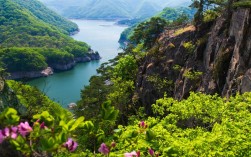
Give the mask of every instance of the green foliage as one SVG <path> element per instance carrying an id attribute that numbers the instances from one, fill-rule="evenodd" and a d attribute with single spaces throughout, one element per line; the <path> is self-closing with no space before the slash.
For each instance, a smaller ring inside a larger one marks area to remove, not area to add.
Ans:
<path id="1" fill-rule="evenodd" d="M 195 71 L 191 70 L 193 71 L 188 70 L 184 72 L 183 76 L 191 80 L 197 80 L 201 78 L 199 77 L 201 77 L 203 73 L 199 71 Z"/>
<path id="2" fill-rule="evenodd" d="M 18 4 L 22 7 L 28 10 L 33 13 L 34 16 L 39 19 L 54 26 L 58 28 L 64 33 L 69 34 L 73 32 L 78 30 L 78 26 L 74 23 L 60 16 L 51 10 L 44 6 L 41 2 L 32 0 L 28 0 L 24 1 L 20 0 L 11 0 L 14 2 Z"/>
<path id="3" fill-rule="evenodd" d="M 251 8 L 251 2 L 248 0 L 242 0 L 240 1 L 236 2 L 232 5 L 235 7 L 238 7 Z"/>
<path id="4" fill-rule="evenodd" d="M 157 93 L 161 93 L 168 92 L 168 93 L 172 92 L 174 85 L 174 84 L 172 80 L 168 80 L 167 78 L 162 78 L 158 75 L 151 75 L 147 77 L 147 81 L 149 81 L 157 91 Z"/>
<path id="5" fill-rule="evenodd" d="M 130 41 L 131 41 L 136 44 L 144 43 L 143 44 L 145 49 L 149 49 L 154 45 L 160 34 L 161 33 L 162 33 L 167 23 L 166 20 L 163 19 L 158 17 L 154 17 L 149 20 L 149 21 L 142 23 L 139 24 L 134 31 L 134 33 L 132 37 L 131 35 Z"/>
<path id="6" fill-rule="evenodd" d="M 60 117 L 62 120 L 63 118 L 70 119 L 72 116 L 72 114 L 68 111 L 60 106 L 60 105 L 56 103 L 51 100 L 37 89 L 37 88 L 29 86 L 30 85 L 24 85 L 18 82 L 14 81 L 7 81 L 8 86 L 13 90 L 19 101 L 19 102 L 27 108 L 27 110 L 24 114 L 26 115 L 21 115 L 29 119 L 30 119 L 34 116 L 33 115 L 40 113 L 44 111 L 48 111 L 53 117 Z M 58 120 L 60 119 L 55 119 Z"/>
<path id="7" fill-rule="evenodd" d="M 218 16 L 219 18 L 219 12 L 212 10 L 208 10 L 204 12 L 203 18 L 203 22 L 206 22 L 204 23 L 214 21 Z"/>
<path id="8" fill-rule="evenodd" d="M 137 61 L 142 59 L 146 54 L 146 52 L 145 52 L 143 44 L 138 44 L 137 46 L 132 49 L 133 54 L 131 54 L 135 57 L 133 58 L 136 58 Z"/>
<path id="9" fill-rule="evenodd" d="M 246 156 L 250 156 L 251 152 L 249 149 L 251 136 L 249 135 L 251 114 L 250 111 L 251 101 L 250 97 L 251 93 L 246 93 L 242 95 L 237 95 L 234 97 L 230 97 L 229 100 L 223 99 L 216 95 L 206 95 L 199 93 L 191 93 L 187 100 L 178 101 L 171 98 L 167 98 L 159 99 L 153 107 L 154 113 L 160 116 L 154 118 L 150 116 L 145 122 L 147 127 L 140 127 L 138 122 L 128 126 L 119 126 L 118 129 L 114 135 L 114 140 L 117 142 L 116 147 L 113 151 L 114 154 L 122 154 L 126 152 L 138 151 L 139 150 L 142 156 L 148 156 L 148 149 L 151 148 L 161 156 Z"/>
<path id="10" fill-rule="evenodd" d="M 11 108 L 8 108 L 4 110 L 0 115 L 0 121 L 2 122 L 1 125 L 2 127 L 2 125 L 6 126 L 11 125 L 15 125 L 19 122 L 20 118 L 17 114 L 17 111 L 15 109 Z"/>
<path id="11" fill-rule="evenodd" d="M 74 55 L 62 50 L 50 48 L 49 49 L 41 48 L 36 48 L 35 50 L 40 54 L 42 54 L 46 59 L 46 63 L 47 61 L 48 65 L 53 67 L 54 64 L 67 64 L 68 62 L 72 62 L 74 58 Z"/>
<path id="12" fill-rule="evenodd" d="M 84 116 L 87 120 L 91 120 L 94 125 L 92 129 L 88 132 L 79 132 L 79 137 L 82 150 L 83 149 L 88 149 L 92 151 L 97 151 L 98 146 L 108 137 L 112 135 L 115 126 L 119 123 L 126 124 L 128 119 L 129 115 L 132 115 L 135 110 L 135 106 L 131 102 L 130 98 L 134 90 L 134 80 L 136 77 L 137 67 L 138 69 L 136 56 L 137 57 L 141 56 L 141 52 L 131 52 L 133 48 L 125 52 L 120 54 L 116 58 L 112 60 L 108 63 L 102 64 L 98 71 L 102 75 L 98 76 L 93 76 L 90 80 L 90 85 L 85 87 L 81 94 L 82 99 L 77 103 L 77 107 L 74 109 L 74 113 L 77 117 L 80 116 Z M 141 51 L 139 46 L 137 51 Z"/>
<path id="13" fill-rule="evenodd" d="M 173 21 L 173 25 L 178 25 L 176 26 L 187 24 L 189 21 L 190 20 L 188 15 L 183 13 L 182 14 L 178 16 L 176 20 Z"/>
<path id="14" fill-rule="evenodd" d="M 38 53 L 32 49 L 28 48 L 7 48 L 3 49 L 0 49 L 0 61 L 4 63 L 9 72 L 26 71 L 36 71 L 44 69 L 46 66 L 47 68 L 47 64 L 45 61 L 45 57 Z"/>
<path id="15" fill-rule="evenodd" d="M 173 70 L 179 72 L 182 68 L 180 65 L 176 64 L 172 67 Z"/>
<path id="16" fill-rule="evenodd" d="M 195 10 L 187 7 L 183 7 L 173 8 L 167 7 L 163 9 L 160 13 L 155 16 L 160 17 L 161 17 L 169 21 L 174 21 L 178 19 L 179 18 L 185 17 L 186 16 L 185 20 L 192 19 L 195 12 Z"/>
<path id="17" fill-rule="evenodd" d="M 111 106 L 111 102 L 109 101 L 110 102 L 106 102 L 102 104 L 101 111 L 101 116 L 103 120 L 110 120 L 115 121 L 117 118 L 119 111 L 114 109 L 114 106 Z"/>
<path id="18" fill-rule="evenodd" d="M 195 45 L 191 42 L 186 42 L 182 44 L 184 45 L 183 46 L 189 54 L 192 54 L 193 53 L 195 49 Z"/>
<path id="19" fill-rule="evenodd" d="M 123 80 L 129 80 L 133 79 L 136 75 L 137 69 L 137 65 L 136 61 L 134 57 L 130 55 L 127 55 L 122 58 L 120 58 L 118 62 L 115 66 L 113 70 L 113 74 L 114 78 L 122 77 L 120 78 Z"/>

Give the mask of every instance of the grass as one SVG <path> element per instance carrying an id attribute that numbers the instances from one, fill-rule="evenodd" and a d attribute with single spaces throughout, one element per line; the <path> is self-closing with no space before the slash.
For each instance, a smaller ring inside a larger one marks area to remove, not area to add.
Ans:
<path id="1" fill-rule="evenodd" d="M 196 28 L 192 25 L 188 26 L 184 28 L 181 28 L 175 31 L 174 34 L 176 36 L 177 36 L 184 33 L 185 32 L 190 31 L 194 31 L 195 29 Z"/>

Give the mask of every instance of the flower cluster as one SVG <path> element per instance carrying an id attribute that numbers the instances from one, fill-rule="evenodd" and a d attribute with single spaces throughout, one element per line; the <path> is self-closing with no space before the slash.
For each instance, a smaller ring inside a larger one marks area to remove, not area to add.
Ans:
<path id="1" fill-rule="evenodd" d="M 97 150 L 104 155 L 108 155 L 110 152 L 111 148 L 114 148 L 116 146 L 116 142 L 113 141 L 113 143 L 112 141 L 109 148 L 105 143 L 102 143 L 99 149 Z"/>
<path id="2" fill-rule="evenodd" d="M 18 135 L 19 134 L 23 136 L 24 137 L 28 134 L 33 130 L 30 126 L 28 122 L 23 123 L 22 121 L 18 126 L 7 127 L 2 130 L 0 130 L 0 143 L 2 143 L 5 139 L 9 138 L 16 139 Z"/>
<path id="3" fill-rule="evenodd" d="M 75 151 L 78 145 L 77 142 L 73 141 L 72 138 L 68 138 L 68 141 L 62 145 L 69 150 L 71 152 Z"/>

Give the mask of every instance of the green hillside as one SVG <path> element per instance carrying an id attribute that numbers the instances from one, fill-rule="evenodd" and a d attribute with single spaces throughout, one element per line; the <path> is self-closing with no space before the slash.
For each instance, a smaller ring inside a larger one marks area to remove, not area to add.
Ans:
<path id="1" fill-rule="evenodd" d="M 36 10 L 35 7 L 30 6 L 28 11 L 27 7 L 22 7 L 26 4 L 18 5 L 21 4 L 21 0 L 0 0 L 0 30 L 1 34 L 0 39 L 0 47 L 9 49 L 7 52 L 16 54 L 17 48 L 13 51 L 9 48 L 16 47 L 25 47 L 25 49 L 32 49 L 32 53 L 37 53 L 47 51 L 51 48 L 55 49 L 58 51 L 62 51 L 69 54 L 75 57 L 81 57 L 85 56 L 89 49 L 89 47 L 86 43 L 75 41 L 72 38 L 65 34 L 66 30 L 63 31 L 63 26 L 67 26 L 69 23 L 62 22 L 55 19 L 55 23 L 51 20 L 43 21 L 42 19 L 51 15 L 44 11 L 43 16 L 37 17 L 41 11 L 41 13 L 45 10 Z M 5 57 L 2 52 L 0 58 L 8 68 L 8 66 L 10 63 L 3 59 Z M 61 53 L 55 53 L 54 49 L 51 53 L 54 53 L 60 57 L 64 60 L 66 55 L 62 55 Z M 63 23 L 61 29 L 55 25 L 58 24 Z M 48 60 L 48 56 L 43 55 L 47 61 Z M 13 69 L 13 67 L 11 71 L 20 70 L 16 67 L 18 69 Z M 35 70 L 38 68 L 34 66 L 34 69 L 28 69 L 31 70 Z M 38 1 L 34 1 L 33 5 L 34 3 Z M 18 56 L 14 55 L 15 56 L 18 58 Z M 70 29 L 70 27 L 66 27 Z M 70 32 L 68 29 L 68 33 Z M 20 58 L 24 60 L 26 59 Z"/>
<path id="2" fill-rule="evenodd" d="M 26 1 L 20 0 L 11 0 L 14 2 L 25 8 L 31 12 L 32 12 L 34 16 L 43 21 L 59 28 L 65 33 L 69 34 L 73 32 L 78 30 L 78 26 L 74 23 L 60 16 L 51 10 L 44 6 L 41 2 L 32 0 L 24 0 Z"/>
<path id="3" fill-rule="evenodd" d="M 185 14 L 187 15 L 189 19 L 192 19 L 194 14 L 195 14 L 196 10 L 186 7 L 173 8 L 167 7 L 166 7 L 159 13 L 154 16 L 156 17 L 160 17 L 167 20 L 167 21 L 171 22 L 178 18 L 180 15 Z M 133 33 L 134 29 L 136 28 L 139 23 L 145 21 L 146 19 L 139 18 L 139 19 L 128 20 L 124 20 L 117 22 L 120 24 L 129 24 L 130 26 L 130 27 L 126 29 L 122 32 L 120 37 L 119 42 L 122 43 L 129 40 L 129 38 Z"/>

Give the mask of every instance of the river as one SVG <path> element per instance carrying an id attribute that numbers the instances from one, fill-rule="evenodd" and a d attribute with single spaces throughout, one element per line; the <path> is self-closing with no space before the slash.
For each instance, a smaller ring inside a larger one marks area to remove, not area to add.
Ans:
<path id="1" fill-rule="evenodd" d="M 94 61 L 85 63 L 79 63 L 71 70 L 58 73 L 54 73 L 52 76 L 35 79 L 28 82 L 27 83 L 38 88 L 53 100 L 59 103 L 65 108 L 68 104 L 72 102 L 77 102 L 80 98 L 80 93 L 84 86 L 88 85 L 90 77 L 96 74 L 96 69 L 103 63 L 113 58 L 118 54 L 119 50 L 119 44 L 118 42 L 121 32 L 127 27 L 123 26 L 115 25 L 115 22 L 110 21 L 92 20 L 74 20 L 73 21 L 79 26 L 80 32 L 72 36 L 76 40 L 83 41 L 90 45 L 94 51 L 98 51 L 102 59 L 98 61 Z"/>

